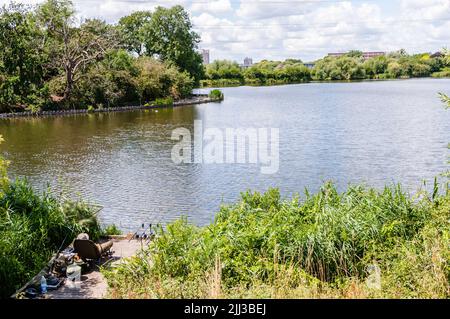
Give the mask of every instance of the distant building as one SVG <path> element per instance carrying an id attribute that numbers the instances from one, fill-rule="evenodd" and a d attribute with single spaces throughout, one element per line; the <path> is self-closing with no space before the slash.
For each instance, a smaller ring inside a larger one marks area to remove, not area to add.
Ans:
<path id="1" fill-rule="evenodd" d="M 363 57 L 365 60 L 376 57 L 381 56 L 383 56 L 387 53 L 383 52 L 363 52 Z"/>
<path id="2" fill-rule="evenodd" d="M 240 68 L 245 69 L 246 69 L 252 66 L 253 65 L 253 61 L 252 58 L 247 57 L 244 59 L 244 63 L 240 64 L 239 65 Z"/>
<path id="3" fill-rule="evenodd" d="M 439 58 L 444 56 L 444 54 L 440 52 L 435 52 L 435 53 L 430 55 L 430 58 Z"/>
<path id="4" fill-rule="evenodd" d="M 253 65 L 253 61 L 252 58 L 247 57 L 244 59 L 244 63 L 243 66 L 245 67 L 249 67 Z"/>
<path id="5" fill-rule="evenodd" d="M 309 69 L 313 69 L 315 65 L 315 63 L 313 62 L 307 62 L 303 64 Z"/>
<path id="6" fill-rule="evenodd" d="M 203 64 L 208 65 L 206 64 L 210 64 L 210 51 L 205 49 L 203 49 L 201 53 L 202 58 L 203 62 Z"/>
<path id="7" fill-rule="evenodd" d="M 368 60 L 368 59 L 380 56 L 383 56 L 387 53 L 383 52 L 362 52 L 362 55 L 364 60 Z M 348 52 L 344 52 L 346 53 L 329 53 L 328 56 L 334 57 L 338 57 L 342 56 L 346 54 L 348 54 Z"/>

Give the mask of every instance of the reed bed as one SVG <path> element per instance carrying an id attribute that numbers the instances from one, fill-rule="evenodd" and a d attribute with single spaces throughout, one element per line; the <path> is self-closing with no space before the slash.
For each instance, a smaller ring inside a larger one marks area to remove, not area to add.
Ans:
<path id="1" fill-rule="evenodd" d="M 270 189 L 266 193 L 246 192 L 236 204 L 221 207 L 214 222 L 206 227 L 197 227 L 182 219 L 158 229 L 156 238 L 143 253 L 112 269 L 104 271 L 110 287 L 110 297 L 117 298 L 448 298 L 450 294 L 449 283 L 449 247 L 450 195 L 448 184 L 439 189 L 436 182 L 433 193 L 422 191 L 413 196 L 406 194 L 399 185 L 387 187 L 381 191 L 361 186 L 352 186 L 340 194 L 332 183 L 326 183 L 316 195 L 305 192 L 304 196 L 290 199 L 282 199 L 277 189 Z"/>

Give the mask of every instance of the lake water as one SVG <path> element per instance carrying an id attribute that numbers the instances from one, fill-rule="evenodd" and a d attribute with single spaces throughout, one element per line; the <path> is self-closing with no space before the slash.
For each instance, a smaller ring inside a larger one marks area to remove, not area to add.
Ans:
<path id="1" fill-rule="evenodd" d="M 420 79 L 399 81 L 346 83 L 316 83 L 282 86 L 224 88 L 225 100 L 221 103 L 214 103 L 169 109 L 42 118 L 0 120 L 0 132 L 6 141 L 0 148 L 1 154 L 12 162 L 9 171 L 11 177 L 26 177 L 39 189 L 45 188 L 48 181 L 55 191 L 65 189 L 72 197 L 78 194 L 104 207 L 100 217 L 105 224 L 115 223 L 125 230 L 135 229 L 142 222 L 165 223 L 185 214 L 193 224 L 204 225 L 211 222 L 221 203 L 229 203 L 238 199 L 240 192 L 249 189 L 263 191 L 272 186 L 279 187 L 285 196 L 303 192 L 305 187 L 316 192 L 326 179 L 335 181 L 341 191 L 350 183 L 364 183 L 379 188 L 386 184 L 400 182 L 412 192 L 421 187 L 423 180 L 431 181 L 434 177 L 448 168 L 447 160 L 449 153 L 446 147 L 450 139 L 450 112 L 445 110 L 436 92 L 450 92 L 450 79 Z M 192 129 L 194 120 L 203 120 L 203 127 L 230 128 L 268 127 L 279 128 L 280 140 L 280 165 L 278 173 L 271 175 L 261 174 L 259 166 L 252 164 L 174 164 L 170 158 L 174 143 L 171 139 L 172 130 L 181 127 Z"/>

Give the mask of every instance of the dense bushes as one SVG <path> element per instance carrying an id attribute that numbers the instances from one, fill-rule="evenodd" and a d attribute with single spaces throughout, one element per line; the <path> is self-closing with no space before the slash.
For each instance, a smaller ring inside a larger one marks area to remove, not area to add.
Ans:
<path id="1" fill-rule="evenodd" d="M 364 79 L 366 75 L 363 65 L 358 58 L 343 56 L 345 57 L 334 58 L 336 57 L 327 57 L 317 62 L 312 72 L 312 76 L 317 80 L 351 80 Z"/>
<path id="2" fill-rule="evenodd" d="M 173 106 L 174 103 L 173 98 L 169 97 L 170 98 L 159 98 L 155 100 L 154 104 L 157 106 Z"/>
<path id="3" fill-rule="evenodd" d="M 302 62 L 298 60 L 289 59 L 283 62 L 275 61 L 269 61 L 265 60 L 246 69 L 241 69 L 236 62 L 224 60 L 216 61 L 206 66 L 206 80 L 201 83 L 205 86 L 212 85 L 229 85 L 254 84 L 259 85 L 268 84 L 302 82 L 306 81 L 310 79 L 310 73 L 308 68 L 304 66 Z"/>
<path id="4" fill-rule="evenodd" d="M 146 253 L 107 273 L 112 295 L 116 297 L 209 297 L 213 296 L 240 297 L 287 297 L 324 296 L 345 297 L 351 287 L 358 287 L 358 296 L 391 297 L 449 297 L 449 239 L 450 195 L 448 187 L 444 195 L 420 193 L 420 199 L 407 196 L 399 187 L 386 187 L 382 192 L 360 186 L 352 187 L 340 195 L 332 184 L 326 184 L 316 195 L 307 193 L 303 199 L 282 200 L 278 191 L 273 189 L 264 194 L 246 192 L 237 204 L 221 208 L 214 223 L 207 227 L 199 228 L 180 220 L 167 226 L 165 230 L 159 229 L 157 237 Z M 373 290 L 364 283 L 372 269 L 381 268 L 381 290 Z"/>
<path id="5" fill-rule="evenodd" d="M 149 57 L 132 58 L 127 52 L 119 50 L 109 52 L 103 61 L 93 66 L 74 88 L 73 98 L 70 102 L 70 105 L 75 108 L 84 108 L 91 106 L 96 108 L 121 106 L 132 104 L 140 104 L 142 105 L 159 98 L 166 98 L 179 99 L 190 95 L 194 85 L 193 79 L 185 72 L 179 72 L 176 67 L 168 65 L 164 63 Z M 51 90 L 54 95 L 62 94 L 63 86 L 58 84 L 59 78 L 52 82 Z"/>
<path id="6" fill-rule="evenodd" d="M 147 57 L 141 57 L 136 61 L 139 72 L 139 75 L 136 80 L 137 84 L 137 89 L 142 103 L 150 101 L 156 98 L 171 96 L 174 98 L 180 98 L 189 95 L 193 87 L 194 83 L 187 73 L 179 73 L 176 68 Z"/>
<path id="7" fill-rule="evenodd" d="M 243 75 L 240 67 L 236 62 L 232 61 L 224 60 L 216 60 L 206 66 L 206 78 L 211 80 L 226 79 L 232 79 L 243 80 Z"/>

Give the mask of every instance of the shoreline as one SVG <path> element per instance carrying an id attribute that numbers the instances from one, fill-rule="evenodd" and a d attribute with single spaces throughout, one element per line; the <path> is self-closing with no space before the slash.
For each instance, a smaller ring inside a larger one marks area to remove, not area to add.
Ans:
<path id="1" fill-rule="evenodd" d="M 245 87 L 259 87 L 282 86 L 287 85 L 310 84 L 318 84 L 341 83 L 343 84 L 348 83 L 381 82 L 399 81 L 403 81 L 425 79 L 450 79 L 450 77 L 433 77 L 413 77 L 397 78 L 375 79 L 368 79 L 346 80 L 314 80 L 294 82 L 283 82 L 263 83 L 259 83 L 249 82 L 233 85 L 235 84 L 231 84 L 221 83 L 224 85 L 202 86 L 195 88 L 197 90 L 215 88 Z"/>
<path id="2" fill-rule="evenodd" d="M 118 112 L 122 112 L 138 110 L 153 109 L 175 107 L 190 106 L 188 105 L 202 104 L 222 101 L 224 99 L 211 98 L 206 94 L 193 94 L 191 97 L 179 100 L 174 102 L 173 105 L 157 105 L 153 104 L 149 105 L 136 105 L 117 107 L 97 109 L 93 110 L 83 109 L 59 110 L 54 110 L 34 112 L 29 111 L 23 112 L 4 113 L 0 113 L 0 119 L 14 118 L 37 117 L 60 116 L 66 115 L 83 114 L 105 113 Z"/>

